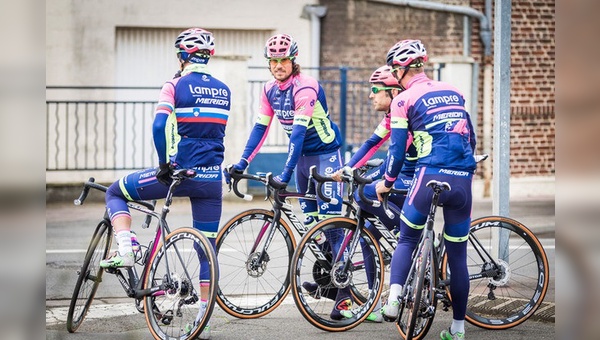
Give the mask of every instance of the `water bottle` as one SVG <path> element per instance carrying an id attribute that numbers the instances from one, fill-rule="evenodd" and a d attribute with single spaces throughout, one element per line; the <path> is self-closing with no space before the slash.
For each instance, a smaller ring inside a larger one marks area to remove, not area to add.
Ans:
<path id="1" fill-rule="evenodd" d="M 318 245 L 321 245 L 325 243 L 327 239 L 325 234 L 323 232 L 319 231 L 315 234 L 315 235 L 314 239 Z"/>
<path id="2" fill-rule="evenodd" d="M 318 223 L 317 219 L 311 216 L 307 216 L 305 219 L 304 224 L 307 229 L 309 229 L 313 227 Z M 323 232 L 319 231 L 319 232 L 315 233 L 314 239 L 315 241 L 318 245 L 322 245 L 327 240 L 325 235 Z"/>
<path id="3" fill-rule="evenodd" d="M 130 231 L 131 237 L 132 249 L 134 253 L 137 253 L 139 251 L 140 247 L 136 234 L 133 230 Z"/>

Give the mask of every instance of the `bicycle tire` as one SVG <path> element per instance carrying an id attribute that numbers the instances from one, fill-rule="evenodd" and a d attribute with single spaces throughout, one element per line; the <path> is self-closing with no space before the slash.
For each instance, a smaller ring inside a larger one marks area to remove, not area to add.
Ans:
<path id="1" fill-rule="evenodd" d="M 85 317 L 93 300 L 99 285 L 101 282 L 104 271 L 100 267 L 100 261 L 106 258 L 111 248 L 113 233 L 109 222 L 103 220 L 97 225 L 85 255 L 84 260 L 79 272 L 71 300 L 67 316 L 67 329 L 69 333 L 73 333 L 79 328 Z"/>
<path id="2" fill-rule="evenodd" d="M 432 267 L 435 263 L 433 259 L 432 244 L 431 240 L 426 240 L 419 245 L 416 259 L 418 260 L 409 272 L 406 282 L 408 294 L 400 304 L 399 316 L 397 320 L 396 326 L 404 340 L 423 339 L 427 333 L 433 321 L 434 313 L 427 317 L 423 315 L 429 307 L 434 308 L 433 312 L 435 312 L 435 304 L 437 301 L 435 297 L 435 292 L 432 286 L 432 282 L 435 282 L 435 270 L 432 271 Z"/>
<path id="3" fill-rule="evenodd" d="M 319 262 L 311 248 L 318 247 L 315 238 L 319 233 L 339 228 L 347 232 L 356 231 L 356 221 L 345 217 L 334 217 L 320 222 L 305 234 L 300 241 L 292 259 L 292 270 L 291 281 L 292 293 L 296 306 L 304 318 L 311 324 L 320 329 L 331 332 L 345 331 L 355 327 L 365 320 L 375 307 L 376 303 L 380 298 L 383 285 L 384 275 L 383 257 L 375 239 L 367 230 L 361 230 L 361 237 L 375 255 L 370 260 L 375 270 L 372 290 L 367 290 L 365 302 L 352 309 L 353 317 L 348 319 L 336 320 L 330 319 L 330 314 L 336 301 L 326 298 L 328 289 L 335 289 L 339 288 L 332 282 L 331 273 L 333 264 L 325 258 L 320 260 L 328 262 L 327 265 L 314 265 Z M 316 298 L 309 295 L 301 285 L 306 281 L 319 283 L 323 290 L 322 297 Z M 356 268 L 351 267 L 350 278 L 348 284 L 354 287 L 360 284 L 367 284 L 366 272 L 359 273 L 352 271 Z M 350 256 L 353 263 L 364 261 L 361 246 L 357 245 L 355 252 L 344 256 Z M 317 266 L 320 271 L 314 271 Z"/>
<path id="4" fill-rule="evenodd" d="M 148 263 L 143 289 L 154 292 L 144 297 L 145 320 L 152 335 L 155 339 L 194 339 L 203 331 L 209 320 L 214 308 L 218 278 L 218 265 L 215 251 L 209 240 L 200 231 L 187 227 L 176 229 L 166 236 L 164 246 L 160 243 Z M 209 282 L 202 282 L 202 288 L 199 277 L 200 272 L 209 272 Z M 200 250 L 206 257 L 208 265 L 203 267 L 200 262 Z M 207 300 L 203 315 L 199 313 L 201 306 L 200 298 Z M 199 289 L 205 289 L 208 296 L 200 296 Z"/>
<path id="5" fill-rule="evenodd" d="M 506 272 L 497 277 L 487 278 L 471 279 L 466 316 L 466 320 L 476 326 L 487 329 L 507 329 L 519 325 L 532 316 L 542 303 L 548 289 L 549 275 L 549 268 L 547 256 L 541 244 L 535 235 L 526 227 L 518 221 L 506 217 L 496 216 L 487 216 L 471 221 L 469 246 L 467 252 L 467 259 L 470 277 L 481 272 L 483 267 L 489 265 L 489 261 L 484 262 L 473 246 L 474 239 L 478 239 L 485 248 L 491 255 L 492 242 L 491 232 L 499 228 L 508 234 L 509 244 L 509 262 L 500 259 L 501 265 Z M 442 276 L 445 280 L 449 276 L 447 268 L 447 254 L 444 254 L 442 266 Z M 489 291 L 488 284 L 495 287 L 493 291 Z"/>
<path id="6" fill-rule="evenodd" d="M 217 237 L 216 244 L 216 251 L 219 257 L 221 274 L 217 294 L 217 303 L 225 312 L 235 317 L 245 319 L 259 318 L 271 312 L 281 304 L 289 292 L 290 288 L 290 266 L 296 242 L 293 232 L 286 221 L 281 218 L 276 225 L 276 230 L 267 251 L 268 260 L 258 267 L 256 263 L 258 253 L 252 249 L 257 239 L 262 235 L 262 240 L 255 249 L 262 249 L 266 236 L 264 227 L 266 223 L 273 225 L 274 212 L 266 209 L 251 209 L 235 216 L 222 227 Z"/>

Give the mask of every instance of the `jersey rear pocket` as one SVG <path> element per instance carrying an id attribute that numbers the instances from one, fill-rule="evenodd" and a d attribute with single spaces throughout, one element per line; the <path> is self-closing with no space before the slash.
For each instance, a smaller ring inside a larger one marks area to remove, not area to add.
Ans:
<path id="1" fill-rule="evenodd" d="M 465 167 L 470 168 L 472 162 L 474 167 L 473 155 L 467 135 L 462 135 L 458 133 L 446 133 L 434 142 L 432 151 L 433 155 L 432 160 L 432 165 L 443 167 L 458 167 L 463 168 Z"/>

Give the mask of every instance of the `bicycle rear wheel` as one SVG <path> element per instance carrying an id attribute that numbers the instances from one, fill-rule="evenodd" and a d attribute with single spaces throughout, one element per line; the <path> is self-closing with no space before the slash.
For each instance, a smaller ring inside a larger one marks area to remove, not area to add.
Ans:
<path id="1" fill-rule="evenodd" d="M 79 328 L 85 317 L 93 300 L 98 287 L 101 282 L 104 271 L 99 266 L 101 260 L 106 258 L 110 249 L 113 235 L 111 226 L 105 219 L 97 226 L 85 256 L 83 264 L 78 273 L 78 277 L 76 283 L 71 300 L 67 317 L 67 328 L 68 332 L 73 333 Z"/>
<path id="2" fill-rule="evenodd" d="M 407 293 L 400 305 L 399 317 L 396 324 L 397 329 L 403 338 L 408 340 L 413 339 L 418 340 L 424 338 L 432 324 L 435 314 L 437 301 L 434 284 L 436 280 L 435 262 L 431 248 L 432 244 L 431 240 L 428 239 L 421 243 L 413 260 L 416 262 L 409 272 L 404 289 Z"/>
<path id="3" fill-rule="evenodd" d="M 167 235 L 164 248 L 161 243 L 156 249 L 156 253 L 149 260 L 143 288 L 155 292 L 144 297 L 144 308 L 146 321 L 152 335 L 156 339 L 193 339 L 199 335 L 207 324 L 214 308 L 218 277 L 218 266 L 215 252 L 209 240 L 198 230 L 191 228 L 179 228 Z M 200 281 L 200 273 L 208 274 L 208 279 Z M 203 255 L 208 262 L 203 266 L 199 260 Z M 200 298 L 206 301 L 206 306 L 202 306 Z M 201 297 L 200 290 L 206 293 Z"/>
<path id="4" fill-rule="evenodd" d="M 519 222 L 509 218 L 497 216 L 487 216 L 472 221 L 467 252 L 467 261 L 470 279 L 470 288 L 467 307 L 466 320 L 479 327 L 487 329 L 506 329 L 519 325 L 533 315 L 541 304 L 547 292 L 549 279 L 549 271 L 548 260 L 542 245 L 534 234 L 527 228 Z M 447 266 L 447 255 L 444 255 L 442 267 L 442 278 L 449 277 Z M 500 239 L 507 241 L 501 248 L 499 245 Z M 503 236 L 498 237 L 499 232 Z"/>
<path id="5" fill-rule="evenodd" d="M 234 217 L 222 227 L 217 237 L 216 246 L 220 264 L 220 272 L 219 287 L 217 293 L 217 302 L 223 310 L 234 317 L 247 319 L 261 317 L 271 312 L 282 303 L 290 288 L 289 274 L 291 260 L 296 244 L 292 231 L 286 222 L 282 219 L 274 224 L 274 212 L 263 209 L 253 209 L 241 213 Z M 261 252 L 266 240 L 268 231 L 274 227 L 276 228 L 266 252 L 260 261 Z"/>
<path id="6" fill-rule="evenodd" d="M 343 242 L 350 242 L 352 235 L 356 230 L 356 221 L 343 217 L 334 217 L 322 221 L 311 229 L 302 238 L 294 254 L 292 261 L 293 270 L 291 277 L 292 294 L 296 305 L 304 318 L 311 324 L 320 329 L 332 332 L 346 331 L 355 327 L 365 320 L 375 307 L 375 302 L 380 299 L 383 282 L 384 267 L 382 255 L 376 242 L 371 234 L 367 230 L 362 230 L 360 236 L 362 241 L 371 251 L 373 256 L 363 257 L 361 245 L 357 244 L 353 252 L 346 245 L 343 258 L 349 257 L 351 264 L 347 273 L 343 271 L 342 262 L 333 263 L 332 257 L 324 253 L 316 241 L 317 236 L 328 231 L 329 235 L 336 230 L 341 230 L 344 235 Z M 358 291 L 365 298 L 364 303 L 353 306 L 351 318 L 339 320 L 331 320 L 330 315 L 336 302 L 328 297 L 336 297 L 329 291 L 349 286 L 353 295 Z M 364 266 L 367 261 L 374 270 L 372 289 L 368 289 Z M 302 284 L 306 282 L 319 284 L 317 290 L 311 292 L 306 290 Z"/>

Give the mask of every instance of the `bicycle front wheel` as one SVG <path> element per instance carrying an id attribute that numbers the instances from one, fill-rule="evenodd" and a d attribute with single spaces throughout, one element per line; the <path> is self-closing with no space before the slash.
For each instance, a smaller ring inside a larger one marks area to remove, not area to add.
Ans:
<path id="1" fill-rule="evenodd" d="M 375 307 L 376 303 L 380 299 L 384 277 L 384 269 L 383 258 L 377 243 L 372 234 L 363 229 L 360 233 L 359 243 L 353 251 L 350 246 L 353 236 L 356 231 L 356 221 L 345 217 L 334 217 L 322 221 L 309 230 L 302 238 L 293 256 L 291 280 L 292 294 L 296 305 L 304 318 L 311 324 L 320 329 L 332 332 L 346 331 L 355 327 L 365 320 Z M 352 295 L 359 294 L 364 300 L 362 304 L 355 303 L 348 318 L 337 320 L 330 318 L 334 307 L 337 289 L 349 287 Z M 336 263 L 328 242 L 320 244 L 316 241 L 324 235 L 344 235 L 338 240 L 342 254 L 342 260 Z M 372 287 L 368 289 L 368 278 L 364 267 L 372 267 Z M 363 255 L 363 247 L 370 250 L 371 255 L 367 256 Z M 345 271 L 344 263 L 347 258 L 350 264 Z"/>
<path id="2" fill-rule="evenodd" d="M 198 230 L 186 227 L 177 229 L 166 236 L 165 245 L 159 245 L 147 264 L 147 272 L 143 288 L 151 293 L 144 297 L 144 308 L 146 321 L 152 335 L 156 339 L 193 339 L 199 335 L 207 324 L 214 308 L 218 277 L 218 266 L 215 252 L 209 240 Z M 206 305 L 200 302 L 205 299 Z"/>
<path id="3" fill-rule="evenodd" d="M 400 305 L 399 318 L 397 321 L 396 326 L 403 339 L 410 340 L 412 339 L 419 340 L 424 338 L 432 324 L 435 314 L 437 299 L 435 294 L 436 268 L 432 249 L 432 241 L 428 238 L 420 244 L 415 256 L 413 259 L 414 263 L 409 272 L 404 289 L 403 299 Z"/>
<path id="4" fill-rule="evenodd" d="M 467 251 L 467 261 L 470 279 L 470 286 L 466 316 L 466 320 L 479 327 L 487 329 L 506 329 L 519 325 L 533 315 L 541 304 L 547 292 L 549 279 L 549 269 L 547 256 L 541 244 L 535 235 L 527 228 L 519 222 L 509 218 L 498 216 L 489 216 L 472 220 Z M 444 255 L 441 274 L 445 278 L 450 276 L 447 267 L 447 255 Z"/>
<path id="5" fill-rule="evenodd" d="M 217 253 L 219 258 L 221 274 L 217 294 L 217 302 L 223 310 L 234 317 L 247 319 L 261 317 L 271 312 L 281 304 L 289 291 L 289 267 L 296 244 L 292 231 L 286 222 L 282 219 L 274 223 L 274 212 L 263 209 L 253 209 L 241 213 L 234 217 L 222 227 L 217 237 Z M 271 228 L 275 228 L 272 239 L 266 240 Z M 265 248 L 266 241 L 271 243 Z"/>
<path id="6" fill-rule="evenodd" d="M 99 285 L 102 281 L 104 270 L 100 268 L 100 261 L 106 258 L 110 250 L 113 236 L 112 229 L 109 223 L 105 219 L 97 226 L 85 256 L 83 264 L 79 271 L 76 283 L 71 300 L 67 317 L 67 328 L 68 332 L 73 333 L 79 328 L 85 317 L 93 300 Z"/>

